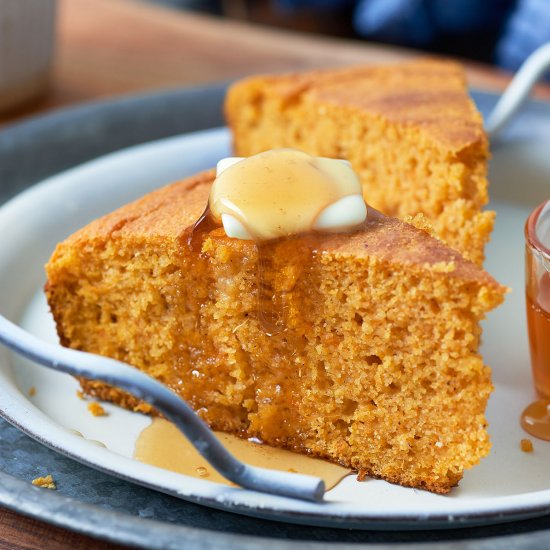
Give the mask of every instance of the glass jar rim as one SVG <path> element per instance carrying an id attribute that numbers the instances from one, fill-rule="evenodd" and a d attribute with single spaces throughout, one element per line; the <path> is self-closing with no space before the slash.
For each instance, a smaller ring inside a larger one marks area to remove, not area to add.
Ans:
<path id="1" fill-rule="evenodd" d="M 550 260 L 550 248 L 544 245 L 541 241 L 537 233 L 537 228 L 540 217 L 541 214 L 547 205 L 550 206 L 550 198 L 537 206 L 531 213 L 527 219 L 525 226 L 525 236 L 527 244 L 533 249 L 534 249 L 544 256 L 546 259 Z"/>

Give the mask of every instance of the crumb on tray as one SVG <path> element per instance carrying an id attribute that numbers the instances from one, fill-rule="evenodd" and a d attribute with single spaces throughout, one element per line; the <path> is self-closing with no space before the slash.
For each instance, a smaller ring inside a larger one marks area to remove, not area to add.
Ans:
<path id="1" fill-rule="evenodd" d="M 106 416 L 106 412 L 103 406 L 96 402 L 93 402 L 89 403 L 87 408 L 92 415 L 97 417 L 102 416 Z"/>
<path id="2" fill-rule="evenodd" d="M 35 486 L 39 487 L 53 490 L 57 489 L 56 483 L 55 482 L 51 474 L 49 474 L 43 477 L 38 477 L 32 480 L 32 484 Z"/>
<path id="3" fill-rule="evenodd" d="M 28 393 L 29 397 L 34 397 L 36 394 L 36 388 L 33 386 L 29 388 Z"/>
<path id="4" fill-rule="evenodd" d="M 533 444 L 531 440 L 527 438 L 521 440 L 520 445 L 521 450 L 526 453 L 530 453 L 533 452 L 534 448 Z"/>

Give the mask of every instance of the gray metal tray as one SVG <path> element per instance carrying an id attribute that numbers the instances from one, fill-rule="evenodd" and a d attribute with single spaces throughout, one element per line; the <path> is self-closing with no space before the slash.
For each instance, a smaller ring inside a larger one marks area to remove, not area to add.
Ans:
<path id="1" fill-rule="evenodd" d="M 428 542 L 439 542 L 439 546 L 451 549 L 479 548 L 490 549 L 505 547 L 512 549 L 535 548 L 550 545 L 550 516 L 493 526 L 431 531 L 363 531 L 308 527 L 251 518 L 203 507 L 125 482 L 82 465 L 47 448 L 0 419 L 0 505 L 56 525 L 111 541 L 146 548 L 232 548 L 294 549 L 327 547 L 344 549 L 365 546 L 372 548 L 425 548 Z M 83 107 L 59 111 L 8 128 L 0 132 L 0 203 L 41 179 L 103 154 L 136 144 L 169 136 L 223 125 L 222 104 L 225 85 L 179 90 L 90 104 Z M 531 101 L 502 137 L 506 142 L 549 136 L 550 104 Z M 51 492 L 38 489 L 28 483 L 41 471 L 55 471 L 59 491 Z M 473 96 L 482 112 L 487 113 L 498 98 L 493 94 L 474 92 Z"/>

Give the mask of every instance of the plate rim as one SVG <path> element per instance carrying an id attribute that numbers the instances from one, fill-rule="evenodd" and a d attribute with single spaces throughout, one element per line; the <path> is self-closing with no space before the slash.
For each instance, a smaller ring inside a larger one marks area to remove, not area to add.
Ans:
<path id="1" fill-rule="evenodd" d="M 327 549 L 327 543 L 323 541 L 284 539 L 224 532 L 136 517 L 122 512 L 103 509 L 99 506 L 86 503 L 51 492 L 46 492 L 10 475 L 0 471 L 0 505 L 12 511 L 37 520 L 87 536 L 115 543 L 131 544 L 136 547 L 154 550 L 159 549 L 180 549 L 183 541 L 190 550 L 199 550 L 204 548 L 204 538 L 208 536 L 209 548 L 213 549 L 242 550 L 256 549 L 260 546 L 266 550 L 279 550 L 284 547 L 290 550 Z M 503 544 L 513 545 L 516 550 L 533 548 L 533 545 L 546 543 L 550 538 L 550 534 L 544 531 L 532 532 L 483 538 L 478 537 L 437 542 L 438 548 L 444 548 L 448 550 L 473 550 L 482 547 L 486 550 L 499 550 Z M 416 542 L 367 543 L 330 542 L 330 547 L 342 550 L 351 550 L 359 548 L 391 548 L 397 550 L 424 550 L 429 543 L 422 541 Z M 85 513 L 73 515 L 59 512 L 68 503 L 77 503 L 76 509 Z M 155 530 L 156 541 L 152 541 L 145 536 Z M 117 529 L 109 528 L 114 519 Z"/>

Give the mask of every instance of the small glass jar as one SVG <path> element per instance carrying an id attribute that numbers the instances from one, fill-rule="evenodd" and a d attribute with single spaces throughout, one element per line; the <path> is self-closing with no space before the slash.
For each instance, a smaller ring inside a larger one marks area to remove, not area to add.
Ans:
<path id="1" fill-rule="evenodd" d="M 531 214 L 527 220 L 525 228 L 526 250 L 526 300 L 527 320 L 532 369 L 535 388 L 540 398 L 550 400 L 550 199 L 538 206 Z"/>

